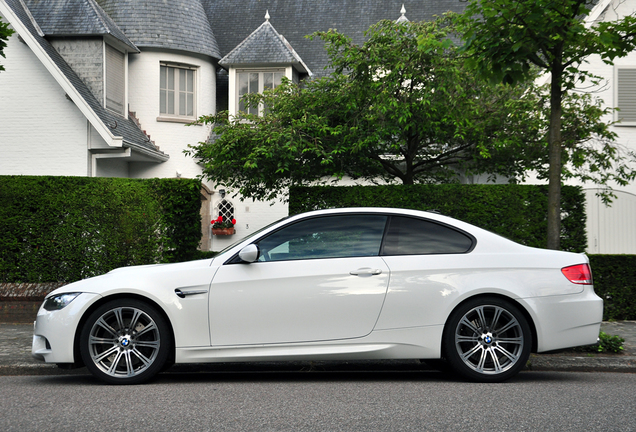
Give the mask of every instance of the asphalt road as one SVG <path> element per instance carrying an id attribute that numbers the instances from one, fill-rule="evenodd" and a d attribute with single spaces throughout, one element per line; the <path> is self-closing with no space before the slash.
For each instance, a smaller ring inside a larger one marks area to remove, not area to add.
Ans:
<path id="1" fill-rule="evenodd" d="M 0 376 L 0 430 L 5 431 L 344 431 L 631 431 L 636 430 L 636 373 L 523 372 L 511 381 L 501 384 L 478 384 L 462 382 L 437 372 L 314 372 L 220 372 L 165 374 L 150 384 L 138 386 L 106 386 L 87 375 L 55 376 Z"/>

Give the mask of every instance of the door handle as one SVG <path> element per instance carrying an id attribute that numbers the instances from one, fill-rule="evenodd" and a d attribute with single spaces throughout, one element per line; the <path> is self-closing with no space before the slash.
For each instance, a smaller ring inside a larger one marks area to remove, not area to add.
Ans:
<path id="1" fill-rule="evenodd" d="M 361 268 L 353 271 L 350 271 L 350 274 L 356 276 L 369 276 L 378 275 L 382 273 L 382 269 Z"/>

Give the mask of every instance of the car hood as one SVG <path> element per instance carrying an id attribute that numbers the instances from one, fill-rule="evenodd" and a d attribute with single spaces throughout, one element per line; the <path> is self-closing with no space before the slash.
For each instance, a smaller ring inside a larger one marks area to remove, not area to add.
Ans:
<path id="1" fill-rule="evenodd" d="M 68 292 L 87 292 L 101 294 L 120 290 L 145 291 L 155 291 L 162 288 L 195 285 L 204 285 L 209 283 L 216 269 L 211 266 L 213 259 L 209 259 L 167 264 L 155 264 L 117 268 L 105 274 L 74 282 L 59 288 L 50 293 L 48 296 Z"/>
<path id="2" fill-rule="evenodd" d="M 205 267 L 209 267 L 213 259 L 211 258 L 201 260 L 164 264 L 154 264 L 135 266 L 122 267 L 114 269 L 105 274 L 119 274 L 129 272 L 143 272 L 149 270 L 157 270 L 159 269 L 169 271 L 174 271 Z"/>

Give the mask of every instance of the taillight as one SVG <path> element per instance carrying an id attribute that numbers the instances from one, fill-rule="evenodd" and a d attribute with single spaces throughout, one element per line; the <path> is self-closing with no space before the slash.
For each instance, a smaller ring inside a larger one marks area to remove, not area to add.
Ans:
<path id="1" fill-rule="evenodd" d="M 563 268 L 561 271 L 569 281 L 575 284 L 581 284 L 588 285 L 592 284 L 592 275 L 591 270 L 588 264 L 580 264 Z"/>

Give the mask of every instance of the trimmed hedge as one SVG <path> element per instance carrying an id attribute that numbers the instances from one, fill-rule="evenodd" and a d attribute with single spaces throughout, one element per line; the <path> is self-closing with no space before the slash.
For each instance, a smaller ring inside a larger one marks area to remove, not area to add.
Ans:
<path id="1" fill-rule="evenodd" d="M 604 300 L 604 320 L 636 320 L 636 255 L 589 255 L 590 263 L 592 268 L 595 292 Z"/>
<path id="2" fill-rule="evenodd" d="M 476 185 L 445 184 L 441 185 L 417 185 L 359 186 L 343 187 L 333 186 L 295 187 L 290 190 L 289 213 L 294 214 L 317 209 L 337 207 L 391 207 L 424 210 L 436 210 L 441 213 L 489 230 L 528 246 L 543 247 L 547 244 L 547 186 L 519 185 Z M 561 246 L 563 250 L 583 252 L 587 245 L 585 225 L 585 197 L 580 187 L 564 186 L 562 190 L 562 225 Z"/>
<path id="3" fill-rule="evenodd" d="M 547 187 L 524 185 L 453 185 L 374 186 L 335 187 L 331 186 L 297 187 L 290 190 L 289 213 L 294 214 L 323 208 L 340 207 L 392 207 L 425 210 L 435 209 L 442 213 L 487 229 L 529 246 L 545 247 L 546 241 Z M 589 255 L 593 274 L 595 291 L 604 301 L 604 320 L 636 320 L 636 255 Z M 586 246 L 585 215 L 585 198 L 580 188 L 564 186 L 562 192 L 562 232 L 561 243 L 564 250 L 583 252 Z"/>
<path id="4" fill-rule="evenodd" d="M 197 248 L 201 237 L 200 200 L 201 181 L 185 179 L 134 179 L 34 176 L 0 176 L 0 282 L 70 282 L 103 273 L 122 266 L 190 260 L 197 257 Z"/>

